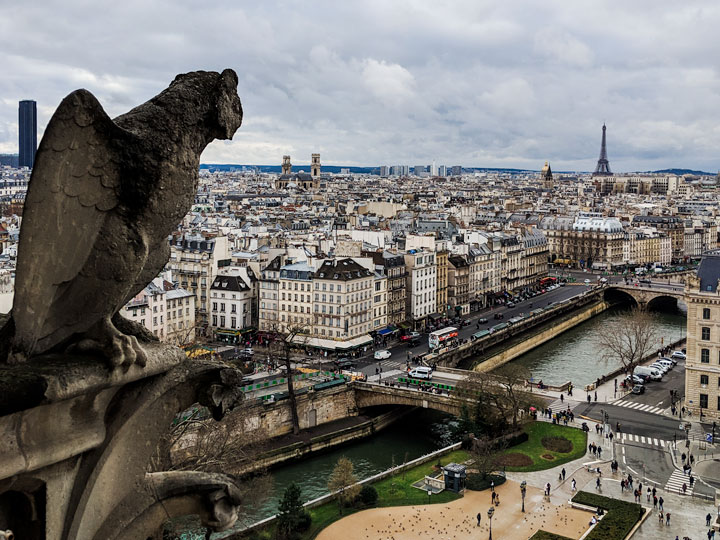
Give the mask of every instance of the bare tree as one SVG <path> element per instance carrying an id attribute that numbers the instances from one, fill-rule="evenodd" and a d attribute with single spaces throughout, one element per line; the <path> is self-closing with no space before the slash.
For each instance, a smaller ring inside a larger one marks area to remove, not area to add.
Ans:
<path id="1" fill-rule="evenodd" d="M 655 324 L 655 317 L 645 309 L 639 307 L 635 307 L 629 311 L 621 315 L 615 320 L 607 324 L 597 343 L 602 352 L 602 356 L 605 360 L 613 363 L 619 361 L 632 378 L 636 366 L 654 350 L 657 342 L 657 332 Z"/>
<path id="2" fill-rule="evenodd" d="M 481 438 L 473 438 L 469 452 L 472 462 L 472 468 L 477 470 L 478 474 L 485 478 L 497 468 L 496 461 L 499 453 L 506 449 L 508 445 L 506 439 L 502 438 L 495 439 Z"/>
<path id="3" fill-rule="evenodd" d="M 328 481 L 328 489 L 332 492 L 337 492 L 336 496 L 341 513 L 342 513 L 342 508 L 355 499 L 360 490 L 360 486 L 357 483 L 357 479 L 354 474 L 352 461 L 343 456 L 338 461 Z"/>
<path id="4" fill-rule="evenodd" d="M 291 417 L 293 432 L 296 436 L 300 432 L 299 419 L 297 408 L 297 404 L 293 381 L 291 364 L 293 347 L 298 345 L 297 337 L 302 336 L 304 337 L 309 335 L 307 326 L 290 326 L 284 328 L 284 332 L 280 332 L 276 331 L 270 343 L 270 349 L 276 349 L 284 364 L 288 388 L 288 399 L 291 411 Z"/>
<path id="5" fill-rule="evenodd" d="M 484 414 L 490 425 L 494 424 L 492 416 L 495 413 L 502 419 L 503 423 L 509 423 L 515 428 L 518 423 L 519 410 L 531 401 L 531 396 L 525 389 L 525 382 L 530 376 L 530 372 L 524 367 L 511 362 L 502 366 L 490 373 L 473 371 L 457 386 L 461 391 L 473 397 L 476 402 L 476 414 L 475 423 L 478 424 L 478 414 Z M 496 433 L 497 429 L 491 430 Z"/>

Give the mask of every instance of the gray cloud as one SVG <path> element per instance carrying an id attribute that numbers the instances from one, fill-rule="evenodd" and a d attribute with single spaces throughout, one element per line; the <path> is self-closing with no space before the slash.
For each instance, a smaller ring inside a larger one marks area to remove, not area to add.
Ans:
<path id="1" fill-rule="evenodd" d="M 238 73 L 246 121 L 233 142 L 211 144 L 202 158 L 206 162 L 277 164 L 287 152 L 298 165 L 309 162 L 310 152 L 321 151 L 324 163 L 369 165 L 429 163 L 432 159 L 451 165 L 538 167 L 548 158 L 556 169 L 592 169 L 598 156 L 601 123 L 608 122 L 608 149 L 613 171 L 640 170 L 678 166 L 715 170 L 719 168 L 720 57 L 716 54 L 720 4 L 639 0 L 621 5 L 616 2 L 461 1 L 441 3 L 429 1 L 260 2 L 160 0 L 101 3 L 39 0 L 35 2 L 0 2 L 0 57 L 5 68 L 0 83 L 0 153 L 17 151 L 17 100 L 30 98 L 38 100 L 41 131 L 64 94 L 83 86 L 96 94 L 111 115 L 119 114 L 163 89 L 179 71 L 233 67 Z"/>

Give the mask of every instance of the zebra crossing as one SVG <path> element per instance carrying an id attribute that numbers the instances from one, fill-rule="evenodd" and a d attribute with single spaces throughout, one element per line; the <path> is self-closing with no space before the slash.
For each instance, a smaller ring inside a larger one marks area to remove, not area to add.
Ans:
<path id="1" fill-rule="evenodd" d="M 681 470 L 675 469 L 669 478 L 665 486 L 666 491 L 682 494 L 683 492 L 682 486 L 685 485 L 686 489 L 685 494 L 692 495 L 694 487 L 690 487 L 689 477 L 682 472 Z"/>
<path id="2" fill-rule="evenodd" d="M 673 441 L 665 440 L 652 437 L 626 433 L 616 434 L 616 442 L 625 443 L 636 443 L 663 448 L 667 448 L 672 447 Z"/>
<path id="3" fill-rule="evenodd" d="M 621 401 L 616 401 L 612 404 L 615 405 L 620 406 L 639 411 L 647 412 L 655 414 L 664 414 L 664 409 L 663 409 L 646 404 L 638 403 L 640 402 L 631 401 L 619 400 Z"/>

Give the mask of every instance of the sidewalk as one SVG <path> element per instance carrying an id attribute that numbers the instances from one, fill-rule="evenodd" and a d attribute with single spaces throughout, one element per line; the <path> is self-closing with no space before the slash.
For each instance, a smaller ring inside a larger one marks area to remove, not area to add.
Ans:
<path id="1" fill-rule="evenodd" d="M 531 485 L 543 489 L 548 481 L 551 486 L 551 503 L 559 504 L 572 498 L 572 479 L 576 481 L 577 491 L 585 491 L 631 502 L 634 500 L 632 490 L 621 491 L 620 481 L 628 471 L 624 470 L 621 462 L 619 472 L 613 474 L 610 469 L 610 460 L 597 460 L 587 453 L 583 457 L 571 462 L 543 471 L 524 473 L 507 473 L 507 478 L 517 482 L 525 480 Z M 658 517 L 659 509 L 652 506 L 644 493 L 640 503 L 652 512 L 635 533 L 635 538 L 665 538 L 672 540 L 677 535 L 681 538 L 688 536 L 695 540 L 701 540 L 706 537 L 705 517 L 709 512 L 714 518 L 715 514 L 714 502 L 667 491 L 663 486 L 658 486 L 657 497 L 664 497 L 664 510 L 671 513 L 671 526 L 660 525 Z M 606 452 L 611 445 L 603 435 L 597 434 L 592 427 L 588 437 L 588 444 L 593 443 L 601 445 Z M 601 471 L 601 488 L 597 488 L 596 483 L 598 475 L 594 472 L 589 472 L 588 465 L 593 469 L 599 467 Z M 559 481 L 559 474 L 563 467 L 566 471 L 565 481 Z M 712 459 L 709 455 L 704 461 L 710 467 L 719 468 L 710 464 Z M 637 487 L 637 475 L 633 475 L 636 479 L 635 487 Z M 643 485 L 643 492 L 649 484 Z M 611 460 L 613 452 L 609 452 Z"/>

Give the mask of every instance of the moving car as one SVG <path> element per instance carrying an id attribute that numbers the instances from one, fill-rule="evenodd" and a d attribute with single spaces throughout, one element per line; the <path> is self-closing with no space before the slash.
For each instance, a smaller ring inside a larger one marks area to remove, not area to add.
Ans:
<path id="1" fill-rule="evenodd" d="M 642 384 L 638 384 L 634 385 L 631 392 L 634 394 L 643 394 L 645 391 L 645 386 Z"/>
<path id="2" fill-rule="evenodd" d="M 505 305 L 509 308 L 514 308 L 516 304 L 514 302 L 510 301 Z"/>
<path id="3" fill-rule="evenodd" d="M 488 319 L 486 318 L 479 318 L 477 322 L 477 323 L 481 324 L 485 324 L 488 323 Z"/>
<path id="4" fill-rule="evenodd" d="M 342 358 L 338 358 L 335 362 L 336 366 L 340 369 L 350 370 L 354 368 L 356 363 L 352 360 L 346 357 L 340 357 Z"/>
<path id="5" fill-rule="evenodd" d="M 413 369 L 409 371 L 408 376 L 412 378 L 425 379 L 432 379 L 432 369 L 428 367 L 421 366 Z"/>
<path id="6" fill-rule="evenodd" d="M 403 341 L 410 341 L 420 337 L 420 333 L 414 331 L 407 334 L 400 336 L 400 340 Z"/>
<path id="7" fill-rule="evenodd" d="M 590 284 L 590 280 L 589 279 L 585 279 L 584 282 L 587 286 L 588 285 Z"/>
<path id="8" fill-rule="evenodd" d="M 374 359 L 377 360 L 383 360 L 391 357 L 391 352 L 388 350 L 379 350 L 374 353 Z"/>
<path id="9" fill-rule="evenodd" d="M 682 360 L 686 360 L 686 354 L 680 351 L 675 351 L 671 354 L 671 358 L 673 359 Z"/>

